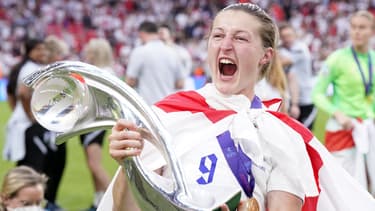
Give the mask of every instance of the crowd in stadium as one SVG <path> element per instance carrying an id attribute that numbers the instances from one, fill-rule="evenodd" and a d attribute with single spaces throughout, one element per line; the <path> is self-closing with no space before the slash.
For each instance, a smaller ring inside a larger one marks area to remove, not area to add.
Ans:
<path id="1" fill-rule="evenodd" d="M 15 162 L 17 166 L 26 165 L 46 174 L 48 178 L 45 191 L 46 209 L 50 211 L 63 210 L 56 200 L 58 189 L 66 160 L 66 145 L 54 145 L 55 133 L 43 125 L 31 110 L 33 89 L 20 82 L 29 75 L 51 63 L 63 60 L 82 61 L 96 66 L 117 76 L 138 93 L 148 105 L 160 106 L 161 99 L 168 95 L 178 99 L 172 107 L 180 100 L 185 104 L 186 98 L 179 98 L 180 93 L 198 101 L 204 99 L 208 109 L 219 111 L 226 109 L 236 111 L 230 114 L 245 117 L 236 126 L 241 125 L 241 133 L 251 127 L 258 130 L 258 116 L 253 118 L 248 110 L 277 110 L 280 134 L 284 134 L 284 122 L 299 135 L 288 138 L 272 137 L 272 144 L 286 146 L 279 143 L 296 138 L 306 145 L 302 149 L 304 158 L 312 160 L 311 164 L 315 169 L 316 155 L 322 155 L 320 151 L 313 155 L 306 151 L 313 141 L 322 144 L 314 137 L 313 130 L 318 108 L 330 116 L 325 131 L 323 153 L 345 152 L 350 164 L 342 166 L 375 196 L 375 180 L 366 180 L 375 176 L 375 168 L 363 167 L 362 163 L 373 166 L 370 162 L 375 161 L 375 147 L 368 145 L 364 157 L 360 149 L 356 151 L 355 131 L 362 127 L 366 142 L 375 137 L 374 113 L 373 106 L 375 93 L 373 71 L 375 40 L 373 35 L 375 19 L 375 0 L 263 0 L 149 0 L 145 1 L 127 0 L 35 0 L 31 1 L 1 0 L 0 8 L 0 95 L 6 87 L 6 98 L 0 96 L 0 101 L 7 100 L 12 112 L 6 126 L 3 159 Z M 107 138 L 106 131 L 93 131 L 80 137 L 94 185 L 93 201 L 88 211 L 97 210 L 102 200 L 107 208 L 113 199 L 104 192 L 110 190 L 113 184 L 101 164 L 102 147 L 106 137 L 110 143 L 109 155 L 120 163 L 127 157 L 138 155 L 143 149 L 143 138 L 130 133 L 139 133 L 136 126 L 129 122 L 118 121 Z M 368 193 L 361 189 L 358 198 L 370 203 L 363 207 L 375 206 L 375 201 L 366 198 Z M 237 102 L 233 96 L 246 97 L 244 109 L 237 113 Z M 272 159 L 262 159 L 278 167 L 273 161 L 285 159 L 286 151 L 282 151 L 279 159 L 271 152 Z M 307 198 L 310 190 L 299 197 L 290 198 L 300 207 L 305 206 L 300 199 Z M 56 105 L 46 101 L 43 112 L 57 112 L 51 108 Z M 246 174 L 251 177 L 252 160 L 248 159 Z M 247 157 L 253 146 L 243 153 L 239 143 L 239 153 Z M 58 115 L 64 115 L 74 110 L 64 108 Z M 314 180 L 321 166 L 308 176 Z M 264 130 L 259 139 L 270 135 L 269 131 Z M 41 200 L 37 199 L 33 205 L 41 206 Z M 238 2 L 251 2 L 257 4 L 234 4 Z M 341 132 L 345 132 L 347 140 L 342 139 Z M 116 149 L 127 156 L 115 154 Z M 253 137 L 246 133 L 247 142 Z M 189 108 L 193 115 L 196 108 Z M 195 99 L 195 93 L 203 97 Z M 0 194 L 0 206 L 4 196 Z M 280 182 L 283 177 L 274 177 Z M 189 91 L 171 94 L 181 90 Z M 312 139 L 306 140 L 306 133 Z M 356 159 L 350 159 L 355 152 Z M 293 179 L 295 174 L 288 171 Z M 350 71 L 356 67 L 359 71 Z M 211 96 L 215 103 L 211 105 Z M 186 134 L 182 138 L 191 138 Z M 212 82 L 201 88 L 208 81 Z M 180 120 L 185 123 L 185 116 Z M 353 168 L 357 165 L 363 169 Z M 357 172 L 365 173 L 357 176 Z"/>
<path id="2" fill-rule="evenodd" d="M 205 57 L 205 42 L 204 37 L 209 29 L 211 19 L 214 13 L 225 5 L 237 1 L 221 0 L 212 1 L 206 0 L 180 0 L 176 1 L 162 0 L 158 1 L 154 0 L 144 1 L 124 0 L 120 1 L 112 0 L 107 1 L 93 0 L 78 1 L 72 0 L 54 1 L 40 0 L 30 1 L 4 0 L 0 3 L 0 42 L 2 43 L 0 51 L 0 61 L 3 75 L 7 75 L 11 66 L 15 64 L 20 54 L 21 45 L 25 36 L 34 37 L 43 37 L 54 34 L 66 41 L 74 53 L 70 55 L 70 59 L 78 59 L 82 48 L 92 37 L 103 37 L 109 40 L 114 50 L 116 60 L 118 64 L 117 73 L 122 76 L 126 68 L 127 59 L 132 48 L 138 44 L 136 27 L 145 19 L 151 20 L 161 23 L 167 23 L 173 26 L 178 41 L 188 49 L 194 60 L 195 67 L 201 65 Z M 318 71 L 320 62 L 332 51 L 346 44 L 348 37 L 348 24 L 347 20 L 348 14 L 356 9 L 368 9 L 372 11 L 375 6 L 374 1 L 341 1 L 291 0 L 287 1 L 283 0 L 274 1 L 264 0 L 251 2 L 258 3 L 270 13 L 278 21 L 289 21 L 298 31 L 299 36 L 309 45 L 314 61 L 314 70 Z"/>

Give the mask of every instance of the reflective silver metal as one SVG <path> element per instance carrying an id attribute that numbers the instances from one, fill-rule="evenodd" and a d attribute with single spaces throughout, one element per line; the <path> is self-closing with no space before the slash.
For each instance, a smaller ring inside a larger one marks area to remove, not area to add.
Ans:
<path id="1" fill-rule="evenodd" d="M 58 132 L 57 143 L 62 143 L 74 136 L 95 130 L 111 128 L 119 118 L 131 120 L 137 124 L 144 139 L 151 142 L 157 147 L 172 170 L 172 179 L 163 179 L 167 185 L 161 185 L 156 181 L 160 176 L 145 169 L 139 157 L 126 158 L 122 164 L 126 174 L 133 194 L 142 210 L 160 210 L 164 211 L 175 210 L 211 210 L 224 203 L 218 203 L 210 193 L 187 189 L 178 159 L 171 148 L 171 137 L 152 110 L 134 90 L 121 80 L 107 72 L 89 64 L 73 61 L 61 61 L 48 66 L 27 77 L 23 82 L 34 89 L 31 105 L 36 120 L 47 129 Z"/>

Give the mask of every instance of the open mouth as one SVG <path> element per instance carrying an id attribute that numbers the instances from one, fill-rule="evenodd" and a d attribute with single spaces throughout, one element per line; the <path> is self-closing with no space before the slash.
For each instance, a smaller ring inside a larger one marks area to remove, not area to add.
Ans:
<path id="1" fill-rule="evenodd" d="M 237 65 L 232 61 L 224 58 L 219 60 L 219 68 L 220 74 L 224 75 L 225 76 L 232 76 L 236 73 L 237 69 Z"/>

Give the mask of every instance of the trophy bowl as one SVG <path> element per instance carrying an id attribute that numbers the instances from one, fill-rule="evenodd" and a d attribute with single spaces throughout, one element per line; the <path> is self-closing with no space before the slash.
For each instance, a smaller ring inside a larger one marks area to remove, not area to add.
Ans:
<path id="1" fill-rule="evenodd" d="M 56 143 L 60 144 L 77 135 L 101 129 L 109 129 L 121 118 L 134 122 L 138 127 L 143 139 L 152 143 L 161 153 L 172 171 L 172 177 L 166 179 L 167 186 L 160 184 L 157 180 L 160 176 L 144 167 L 139 156 L 123 159 L 122 165 L 131 191 L 139 206 L 143 210 L 212 210 L 227 202 L 218 203 L 212 193 L 207 193 L 200 190 L 190 189 L 186 186 L 178 159 L 171 148 L 171 137 L 158 118 L 151 109 L 135 91 L 124 82 L 115 76 L 95 66 L 76 61 L 62 61 L 48 65 L 25 78 L 24 83 L 34 89 L 31 102 L 31 109 L 36 119 L 41 125 L 49 130 L 57 132 Z M 235 195 L 235 200 L 239 201 L 239 196 Z"/>

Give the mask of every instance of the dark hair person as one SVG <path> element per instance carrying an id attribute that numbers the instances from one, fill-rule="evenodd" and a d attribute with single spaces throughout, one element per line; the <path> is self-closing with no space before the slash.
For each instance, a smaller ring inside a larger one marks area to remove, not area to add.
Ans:
<path id="1" fill-rule="evenodd" d="M 25 53 L 24 60 L 22 60 L 16 81 L 15 93 L 16 99 L 16 103 L 13 111 L 7 123 L 6 130 L 6 140 L 3 152 L 4 159 L 15 162 L 17 166 L 23 165 L 28 166 L 39 172 L 46 174 L 49 178 L 45 193 L 45 197 L 48 201 L 47 205 L 48 209 L 52 206 L 56 208 L 58 207 L 55 203 L 57 196 L 57 190 L 62 174 L 62 168 L 56 168 L 56 166 L 63 166 L 55 162 L 55 157 L 62 158 L 60 155 L 65 154 L 65 150 L 58 150 L 54 142 L 55 136 L 53 132 L 49 131 L 36 122 L 33 114 L 31 110 L 31 98 L 34 90 L 23 83 L 23 79 L 37 71 L 48 63 L 48 51 L 45 42 L 39 39 L 25 41 Z"/>
<path id="2" fill-rule="evenodd" d="M 19 73 L 21 69 L 25 64 L 27 61 L 31 60 L 37 63 L 45 63 L 44 58 L 40 58 L 39 56 L 38 49 L 39 49 L 41 45 L 45 45 L 42 39 L 38 39 L 34 38 L 32 39 L 28 39 L 26 40 L 22 49 L 23 54 L 21 60 L 15 65 L 11 68 L 10 74 L 8 79 L 7 90 L 7 96 L 8 102 L 12 110 L 15 108 L 17 99 L 16 98 L 16 90 L 18 82 L 17 81 Z"/>

